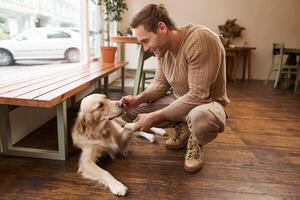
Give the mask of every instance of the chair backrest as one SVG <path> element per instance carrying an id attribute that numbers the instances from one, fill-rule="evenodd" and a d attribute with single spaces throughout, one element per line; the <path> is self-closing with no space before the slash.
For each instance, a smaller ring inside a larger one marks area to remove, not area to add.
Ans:
<path id="1" fill-rule="evenodd" d="M 282 43 L 273 43 L 273 55 L 278 55 L 283 54 L 284 44 Z"/>
<path id="2" fill-rule="evenodd" d="M 272 56 L 272 63 L 273 69 L 277 69 L 282 67 L 283 63 L 283 54 L 284 44 L 282 43 L 273 43 Z"/>

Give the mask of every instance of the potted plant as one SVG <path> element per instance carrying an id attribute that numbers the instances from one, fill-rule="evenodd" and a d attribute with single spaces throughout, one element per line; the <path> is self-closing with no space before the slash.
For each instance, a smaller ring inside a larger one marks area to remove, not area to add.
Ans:
<path id="1" fill-rule="evenodd" d="M 235 38 L 240 37 L 241 35 L 242 30 L 245 30 L 245 28 L 241 26 L 236 23 L 237 19 L 232 19 L 234 20 L 227 20 L 224 25 L 219 25 L 218 27 L 220 31 L 221 37 L 222 42 L 225 47 L 226 47 L 230 46 L 230 42 Z"/>
<path id="2" fill-rule="evenodd" d="M 128 10 L 127 5 L 124 0 L 98 0 L 98 4 L 104 16 L 104 29 L 99 32 L 103 34 L 104 40 L 104 45 L 107 45 L 99 47 L 101 48 L 103 62 L 113 63 L 115 59 L 115 55 L 117 48 L 118 47 L 112 47 L 110 43 L 110 39 L 111 35 L 110 30 L 111 32 L 110 26 L 112 22 L 119 22 L 123 19 L 121 15 L 127 10 Z"/>

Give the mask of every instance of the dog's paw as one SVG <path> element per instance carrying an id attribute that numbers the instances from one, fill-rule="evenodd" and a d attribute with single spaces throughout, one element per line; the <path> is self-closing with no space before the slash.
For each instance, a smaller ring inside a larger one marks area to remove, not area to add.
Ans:
<path id="1" fill-rule="evenodd" d="M 139 136 L 143 137 L 149 141 L 151 143 L 153 143 L 155 140 L 155 136 L 152 134 L 147 133 L 143 131 L 136 131 L 135 134 Z"/>
<path id="2" fill-rule="evenodd" d="M 128 129 L 132 131 L 135 131 L 136 124 L 134 123 L 128 123 L 123 127 L 126 129 Z"/>
<path id="3" fill-rule="evenodd" d="M 167 133 L 166 132 L 164 129 L 160 128 L 153 127 L 149 129 L 151 130 L 151 131 L 162 136 L 163 136 Z"/>
<path id="4" fill-rule="evenodd" d="M 154 143 L 155 141 L 155 136 L 153 135 L 149 135 L 148 138 L 147 138 L 150 143 Z"/>
<path id="5" fill-rule="evenodd" d="M 127 194 L 128 188 L 120 182 L 117 181 L 115 182 L 109 187 L 111 192 L 115 195 L 118 196 L 125 196 Z"/>

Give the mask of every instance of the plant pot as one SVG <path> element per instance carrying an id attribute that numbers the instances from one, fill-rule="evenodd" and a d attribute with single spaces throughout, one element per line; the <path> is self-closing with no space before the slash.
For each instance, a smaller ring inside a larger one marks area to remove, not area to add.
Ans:
<path id="1" fill-rule="evenodd" d="M 101 46 L 102 59 L 104 63 L 114 63 L 115 61 L 115 56 L 117 49 L 117 47 L 109 47 Z"/>
<path id="2" fill-rule="evenodd" d="M 229 47 L 229 46 L 231 43 L 230 39 L 227 37 L 223 37 L 221 40 L 224 47 Z"/>

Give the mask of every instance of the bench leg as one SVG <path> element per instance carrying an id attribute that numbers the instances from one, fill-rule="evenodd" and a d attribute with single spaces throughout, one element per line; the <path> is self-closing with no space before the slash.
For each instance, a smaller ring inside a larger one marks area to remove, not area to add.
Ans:
<path id="1" fill-rule="evenodd" d="M 64 102 L 58 105 L 57 106 L 57 125 L 58 143 L 58 156 L 60 159 L 61 160 L 66 160 L 68 155 L 68 146 L 67 127 L 67 108 L 66 101 L 64 101 Z"/>
<path id="2" fill-rule="evenodd" d="M 125 82 L 125 68 L 124 66 L 121 70 L 121 92 L 124 92 Z"/>
<path id="3" fill-rule="evenodd" d="M 101 94 L 101 92 L 102 82 L 101 84 L 102 80 L 101 78 L 98 82 L 98 88 L 96 90 L 97 93 Z"/>
<path id="4" fill-rule="evenodd" d="M 68 152 L 67 149 L 68 145 L 67 136 L 67 126 L 66 101 L 65 101 L 57 106 L 57 118 L 58 140 L 58 151 L 54 150 L 39 149 L 33 148 L 22 147 L 12 146 L 12 140 L 10 124 L 8 106 L 4 105 L 0 105 L 0 134 L 1 138 L 2 150 L 1 154 L 7 155 L 20 156 L 51 159 L 60 160 L 66 160 Z"/>
<path id="5" fill-rule="evenodd" d="M 1 153 L 6 153 L 8 149 L 9 146 L 11 146 L 11 130 L 9 118 L 9 110 L 7 105 L 0 105 L 0 129 L 1 147 Z"/>
<path id="6" fill-rule="evenodd" d="M 104 76 L 104 94 L 107 95 L 108 95 L 108 84 L 109 80 L 108 77 L 109 79 L 108 74 L 105 78 Z"/>

